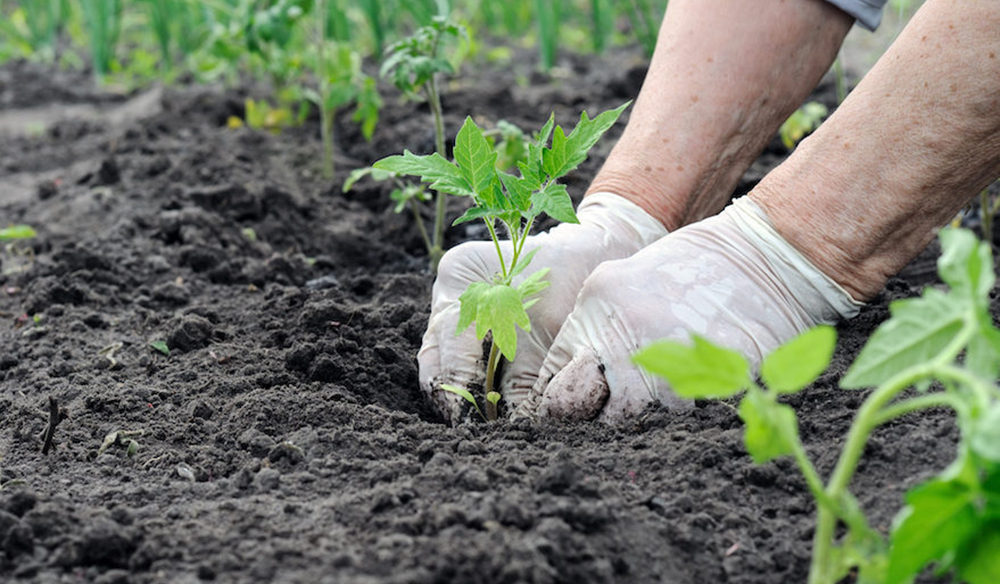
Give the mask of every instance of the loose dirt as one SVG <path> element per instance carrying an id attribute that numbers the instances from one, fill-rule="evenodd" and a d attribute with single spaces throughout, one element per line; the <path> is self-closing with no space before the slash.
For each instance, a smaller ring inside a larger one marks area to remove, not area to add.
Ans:
<path id="1" fill-rule="evenodd" d="M 619 429 L 592 423 L 515 423 L 442 425 L 419 394 L 415 357 L 426 322 L 431 281 L 418 232 L 407 215 L 393 215 L 384 187 L 364 184 L 348 194 L 320 179 L 318 121 L 277 134 L 225 126 L 254 88 L 184 87 L 126 96 L 105 96 L 84 76 L 16 62 L 0 67 L 0 223 L 32 223 L 40 237 L 4 250 L 0 294 L 0 580 L 30 582 L 169 583 L 217 582 L 350 583 L 393 582 L 797 584 L 806 580 L 814 508 L 804 483 L 787 460 L 757 467 L 746 454 L 733 404 L 704 402 L 681 414 L 653 407 Z M 644 61 L 627 53 L 600 59 L 571 58 L 553 79 L 511 68 L 484 71 L 449 85 L 443 96 L 452 133 L 468 113 L 487 126 L 503 118 L 527 128 L 539 127 L 553 110 L 561 123 L 572 123 L 582 109 L 598 112 L 635 97 L 644 73 Z M 950 414 L 935 411 L 901 420 L 876 433 L 853 488 L 879 529 L 886 531 L 905 490 L 945 466 L 953 455 L 957 434 Z M 887 317 L 887 304 L 934 282 L 932 249 L 841 330 L 834 367 L 792 403 L 800 413 L 802 434 L 821 471 L 829 472 L 863 393 L 838 390 L 837 379 L 876 325 Z M 427 153 L 434 143 L 425 107 L 387 95 L 387 107 L 371 144 L 342 115 L 337 130 L 339 174 L 404 148 Z M 578 198 L 620 133 L 620 123 L 569 183 Z M 741 195 L 787 154 L 776 139 L 743 178 Z M 40 455 L 50 396 L 57 399 L 64 416 L 55 433 L 55 451 Z M 449 245 L 484 234 L 473 227 L 451 229 Z M 833 87 L 825 84 L 814 98 L 833 105 Z M 150 345 L 159 340 L 170 346 L 169 357 Z M 119 441 L 101 449 L 107 435 L 118 431 Z"/>

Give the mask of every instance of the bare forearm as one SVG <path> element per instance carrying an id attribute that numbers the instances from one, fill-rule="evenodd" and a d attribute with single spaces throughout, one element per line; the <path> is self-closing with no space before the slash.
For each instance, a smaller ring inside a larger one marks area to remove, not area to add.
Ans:
<path id="1" fill-rule="evenodd" d="M 935 230 L 949 221 L 972 197 L 1000 175 L 1000 11 L 995 0 L 952 2 L 929 0 L 898 39 L 832 117 L 752 193 L 771 218 L 780 233 L 859 300 L 872 296 L 934 237 Z"/>
<path id="2" fill-rule="evenodd" d="M 802 103 L 832 62 L 854 19 L 821 0 L 747 2 L 743 0 L 674 0 L 669 4 L 649 71 L 624 134 L 593 183 L 589 192 L 612 191 L 634 201 L 672 230 L 719 211 L 726 203 L 737 181 L 784 120 Z"/>

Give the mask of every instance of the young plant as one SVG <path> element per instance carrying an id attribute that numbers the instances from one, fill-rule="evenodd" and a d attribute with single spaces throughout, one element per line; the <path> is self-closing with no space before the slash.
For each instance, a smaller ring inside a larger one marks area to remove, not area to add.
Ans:
<path id="1" fill-rule="evenodd" d="M 1000 576 L 1000 388 L 995 384 L 1000 370 L 1000 330 L 995 327 L 988 307 L 995 278 L 990 247 L 965 230 L 947 229 L 941 232 L 943 253 L 938 263 L 939 275 L 951 289 L 947 292 L 927 287 L 922 297 L 895 302 L 890 306 L 891 318 L 877 329 L 841 381 L 841 387 L 850 390 L 874 387 L 860 408 L 848 432 L 839 460 L 826 484 L 810 460 L 800 439 L 794 410 L 779 401 L 782 396 L 801 391 L 826 369 L 835 347 L 835 330 L 826 326 L 811 329 L 773 352 L 764 361 L 759 372 L 767 388 L 757 385 L 744 357 L 695 336 L 692 347 L 671 341 L 656 342 L 635 355 L 636 363 L 667 380 L 678 395 L 689 398 L 729 398 L 745 390 L 738 412 L 746 425 L 745 445 L 755 462 L 762 463 L 784 456 L 793 457 L 817 503 L 817 522 L 808 584 L 834 584 L 856 569 L 859 583 L 907 584 L 928 564 L 936 562 L 941 570 L 951 569 L 961 581 L 973 584 L 995 584 Z M 940 407 L 954 409 L 961 434 L 956 460 L 937 476 L 910 490 L 905 497 L 906 505 L 895 519 L 888 541 L 870 525 L 849 486 L 869 438 L 878 427 L 910 413 Z M 845 535 L 837 542 L 838 522 L 845 527 Z"/>
<path id="2" fill-rule="evenodd" d="M 444 56 L 443 51 L 451 42 L 468 37 L 467 30 L 442 16 L 436 16 L 430 25 L 422 27 L 412 35 L 392 45 L 380 71 L 381 77 L 389 77 L 397 88 L 407 96 L 426 99 L 432 115 L 435 140 L 435 152 L 443 157 L 447 155 L 445 143 L 445 129 L 438 81 L 441 74 L 454 74 L 455 69 L 451 61 Z M 434 226 L 430 233 L 428 249 L 432 267 L 435 271 L 442 255 L 445 224 L 446 195 L 439 192 L 436 197 Z M 422 200 L 416 197 L 411 200 L 420 221 L 416 204 Z M 421 230 L 427 230 L 421 225 Z"/>
<path id="3" fill-rule="evenodd" d="M 501 270 L 489 281 L 472 283 L 460 297 L 459 335 L 475 322 L 476 337 L 480 340 L 491 334 L 485 383 L 486 419 L 496 420 L 499 394 L 493 390 L 501 355 L 511 362 L 516 358 L 517 328 L 530 332 L 531 323 L 527 311 L 538 299 L 536 295 L 549 285 L 544 279 L 548 269 L 544 268 L 525 276 L 525 271 L 538 248 L 525 253 L 524 247 L 536 218 L 544 213 L 556 220 L 576 223 L 577 219 L 567 189 L 557 181 L 580 165 L 602 134 L 612 126 L 628 104 L 619 107 L 590 119 L 585 111 L 575 128 L 568 134 L 550 118 L 539 133 L 536 141 L 529 145 L 526 159 L 519 164 L 520 177 L 498 170 L 496 166 L 498 154 L 490 146 L 482 130 L 468 117 L 456 137 L 453 163 L 437 153 L 427 156 L 417 156 L 406 150 L 402 156 L 391 156 L 375 163 L 374 168 L 402 175 L 416 175 L 439 193 L 472 197 L 473 205 L 452 225 L 478 219 L 484 221 L 495 247 Z M 508 234 L 510 246 L 506 255 L 501 245 L 498 224 Z M 445 386 L 444 390 L 466 395 L 454 388 Z"/>
<path id="4" fill-rule="evenodd" d="M 22 3 L 8 15 L 0 16 L 0 33 L 7 37 L 7 41 L 17 45 L 19 52 L 28 57 L 39 57 L 45 60 L 52 60 L 55 56 L 57 40 L 68 16 L 69 8 L 67 0 L 35 0 Z"/>
<path id="5" fill-rule="evenodd" d="M 435 227 L 440 225 L 441 231 L 435 231 L 435 239 L 431 237 L 421 213 L 422 205 L 431 201 L 432 195 L 425 190 L 425 185 L 411 183 L 403 180 L 396 173 L 372 167 L 366 167 L 353 170 L 343 186 L 343 191 L 347 192 L 360 180 L 367 176 L 376 181 L 393 181 L 394 187 L 390 194 L 390 200 L 394 202 L 394 212 L 398 214 L 409 208 L 428 252 L 432 271 L 436 271 L 437 265 L 443 255 L 444 221 L 444 205 L 439 206 L 434 219 Z M 526 158 L 529 146 L 534 140 L 514 124 L 500 120 L 495 128 L 483 132 L 489 146 L 497 155 L 496 166 L 499 171 L 508 171 L 516 166 Z M 444 195 L 438 193 L 438 202 L 443 201 Z"/>
<path id="6" fill-rule="evenodd" d="M 317 80 L 317 89 L 305 88 L 302 94 L 319 108 L 321 120 L 321 137 L 324 151 L 322 171 L 324 178 L 333 179 L 335 170 L 333 148 L 334 139 L 333 134 L 335 117 L 338 110 L 351 103 L 357 104 L 352 119 L 360 123 L 364 139 L 371 140 L 382 104 L 374 79 L 362 72 L 360 55 L 348 45 L 326 39 L 326 18 L 317 18 L 318 30 L 315 52 L 307 62 Z M 318 0 L 321 14 L 325 12 L 325 0 Z"/>

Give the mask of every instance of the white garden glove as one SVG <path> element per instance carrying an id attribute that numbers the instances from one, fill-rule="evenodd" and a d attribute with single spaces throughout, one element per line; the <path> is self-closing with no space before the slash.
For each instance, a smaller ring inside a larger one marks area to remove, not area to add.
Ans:
<path id="1" fill-rule="evenodd" d="M 596 193 L 586 197 L 577 210 L 580 224 L 562 224 L 545 233 L 530 237 L 524 245 L 524 253 L 541 247 L 524 273 L 514 284 L 537 270 L 547 267 L 551 269 L 546 279 L 552 284 L 538 295 L 539 301 L 528 311 L 532 325 L 530 334 L 518 329 L 518 343 L 515 364 L 504 364 L 500 390 L 509 412 L 528 394 L 553 339 L 572 308 L 585 278 L 603 261 L 625 258 L 667 234 L 661 223 L 630 201 L 610 193 Z M 465 404 L 458 396 L 439 389 L 442 383 L 455 385 L 477 393 L 485 378 L 485 363 L 483 343 L 475 338 L 474 325 L 456 337 L 460 308 L 459 298 L 471 282 L 488 281 L 500 270 L 494 245 L 491 241 L 464 243 L 448 251 L 442 259 L 432 294 L 431 315 L 418 357 L 420 385 L 447 420 L 456 421 Z M 505 258 L 510 259 L 510 243 L 502 246 Z"/>
<path id="2" fill-rule="evenodd" d="M 691 403 L 673 394 L 664 382 L 632 364 L 631 355 L 653 341 L 665 338 L 688 343 L 693 332 L 721 346 L 741 352 L 755 368 L 765 355 L 809 327 L 853 317 L 862 305 L 791 246 L 774 229 L 764 213 L 749 197 L 742 197 L 716 216 L 676 231 L 629 258 L 600 265 L 585 282 L 574 309 L 554 341 L 529 396 L 514 413 L 514 417 L 551 417 L 619 422 L 657 398 L 669 407 L 688 408 Z"/>

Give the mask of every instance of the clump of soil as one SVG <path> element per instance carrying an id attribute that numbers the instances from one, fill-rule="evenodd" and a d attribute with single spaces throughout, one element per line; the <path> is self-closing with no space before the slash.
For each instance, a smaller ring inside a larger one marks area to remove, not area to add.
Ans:
<path id="1" fill-rule="evenodd" d="M 406 215 L 393 215 L 384 188 L 364 185 L 349 194 L 319 178 L 317 120 L 278 135 L 225 127 L 227 117 L 240 114 L 247 89 L 188 87 L 110 98 L 78 87 L 81 80 L 22 63 L 1 66 L 0 128 L 12 128 L 29 114 L 49 124 L 40 131 L 11 131 L 0 143 L 0 204 L 4 223 L 32 223 L 40 236 L 4 252 L 0 302 L 0 578 L 6 581 L 132 583 L 213 581 L 258 583 L 635 582 L 777 584 L 806 581 L 814 508 L 804 484 L 788 460 L 755 467 L 743 448 L 739 420 L 730 404 L 706 402 L 679 414 L 655 406 L 620 429 L 589 423 L 440 424 L 418 390 L 415 357 L 426 322 L 431 280 L 418 232 Z M 456 81 L 443 98 L 452 131 L 468 113 L 487 125 L 503 119 L 534 129 L 554 110 L 560 122 L 619 105 L 636 94 L 646 65 L 630 54 L 567 62 L 572 74 L 554 82 L 535 76 L 527 87 L 516 85 L 512 72 L 490 71 Z M 950 414 L 936 411 L 894 422 L 874 436 L 854 489 L 880 529 L 886 529 L 906 489 L 946 465 L 958 438 Z M 894 299 L 912 295 L 933 278 L 933 251 L 891 284 L 854 321 L 843 326 L 835 366 L 806 393 L 793 398 L 809 450 L 823 473 L 831 470 L 846 427 L 865 394 L 837 390 L 836 381 Z M 340 172 L 405 148 L 426 153 L 434 144 L 425 108 L 389 97 L 375 139 L 367 144 L 349 122 L 337 126 Z M 570 192 L 581 193 L 620 133 L 621 123 L 571 181 Z M 738 191 L 745 192 L 788 153 L 775 141 L 748 172 Z M 52 454 L 40 455 L 49 397 L 56 397 L 64 414 Z M 479 233 L 452 228 L 450 245 Z M 816 98 L 833 105 L 832 88 L 823 86 Z M 70 117 L 47 114 L 83 105 Z M 120 439 L 100 450 L 113 431 Z M 168 356 L 151 343 L 166 343 Z"/>

